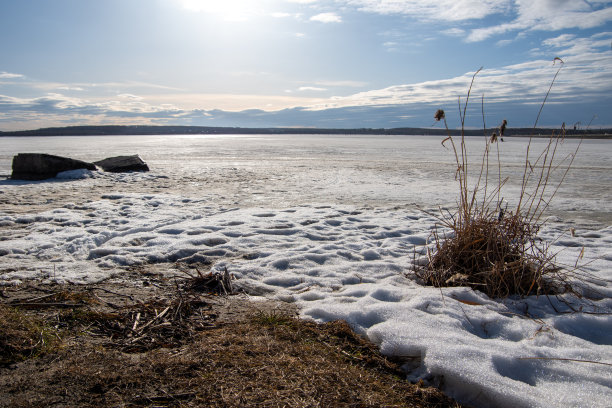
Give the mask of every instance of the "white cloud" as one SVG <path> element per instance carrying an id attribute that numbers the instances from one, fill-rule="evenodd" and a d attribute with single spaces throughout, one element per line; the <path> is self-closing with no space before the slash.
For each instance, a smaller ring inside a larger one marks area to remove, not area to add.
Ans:
<path id="1" fill-rule="evenodd" d="M 338 23 L 342 22 L 342 18 L 338 15 L 335 13 L 329 12 L 325 12 L 327 13 L 321 13 L 311 17 L 310 20 L 325 23 Z"/>
<path id="2" fill-rule="evenodd" d="M 24 76 L 20 74 L 16 74 L 3 71 L 4 72 L 0 72 L 0 79 L 12 79 L 23 78 Z"/>
<path id="3" fill-rule="evenodd" d="M 51 82 L 36 80 L 22 82 L 23 85 L 39 90 L 49 92 L 58 91 L 75 91 L 84 92 L 88 91 L 98 94 L 105 94 L 118 92 L 121 93 L 128 93 L 136 91 L 148 93 L 161 90 L 166 91 L 184 91 L 184 89 L 157 84 L 138 81 L 110 82 L 102 83 L 65 83 Z"/>
<path id="4" fill-rule="evenodd" d="M 442 31 L 442 34 L 455 37 L 461 37 L 465 35 L 465 31 L 464 29 L 456 28 L 450 28 L 452 29 L 447 29 Z"/>
<path id="5" fill-rule="evenodd" d="M 184 89 L 163 85 L 138 81 L 127 81 L 123 82 L 114 82 L 102 83 L 88 84 L 92 87 L 113 88 L 128 88 L 132 89 L 136 88 L 141 89 L 154 89 L 174 91 L 184 91 Z"/>
<path id="6" fill-rule="evenodd" d="M 612 21 L 612 0 L 439 0 L 434 2 L 430 0 L 337 0 L 342 4 L 353 7 L 361 11 L 386 15 L 393 14 L 407 15 L 419 20 L 453 22 L 469 22 L 478 25 L 485 17 L 500 16 L 503 22 L 493 25 L 483 26 L 472 29 L 467 37 L 468 42 L 482 41 L 493 36 L 515 31 L 555 31 L 574 28 L 584 29 L 602 26 Z M 450 28 L 442 32 L 447 35 L 459 36 L 464 35 L 464 28 Z"/>
<path id="7" fill-rule="evenodd" d="M 139 101 L 143 100 L 143 98 L 139 96 L 133 94 L 123 93 L 116 96 L 122 99 L 130 100 L 135 101 Z"/>
<path id="8" fill-rule="evenodd" d="M 318 85 L 334 87 L 357 87 L 355 88 L 366 86 L 367 84 L 368 83 L 362 81 L 342 80 L 332 80 L 328 81 L 317 81 L 316 84 Z"/>
<path id="9" fill-rule="evenodd" d="M 607 7 L 612 1 L 604 0 L 597 2 L 588 2 L 584 0 L 543 0 L 539 1 L 527 0 L 516 0 L 513 5 L 513 9 L 517 16 L 513 21 L 506 23 L 472 30 L 467 38 L 469 42 L 481 41 L 493 36 L 513 31 L 531 30 L 548 31 L 556 31 L 574 28 L 584 29 L 598 27 L 612 21 L 612 7 Z"/>
<path id="10" fill-rule="evenodd" d="M 574 35 L 570 34 L 564 34 L 543 41 L 543 45 L 547 47 L 556 53 L 570 59 L 577 58 L 582 59 L 592 56 L 600 50 L 608 49 L 612 43 L 612 32 L 603 33 L 587 38 L 578 38 Z"/>
<path id="11" fill-rule="evenodd" d="M 496 45 L 499 47 L 503 47 L 508 45 L 514 42 L 514 40 L 508 39 L 504 40 L 500 40 L 496 42 Z"/>
<path id="12" fill-rule="evenodd" d="M 307 86 L 302 87 L 298 88 L 299 91 L 317 91 L 315 92 L 327 91 L 327 89 L 326 88 Z"/>
<path id="13" fill-rule="evenodd" d="M 84 91 L 84 88 L 80 87 L 66 86 L 60 86 L 56 89 L 67 91 Z"/>
<path id="14" fill-rule="evenodd" d="M 400 0 L 345 0 L 344 3 L 357 7 L 361 11 L 383 14 L 402 14 L 431 20 L 461 21 L 465 20 L 480 19 L 496 13 L 506 12 L 511 4 L 511 0 L 440 0 L 436 1 L 426 0 L 412 0 L 408 1 Z"/>
<path id="15" fill-rule="evenodd" d="M 552 48 L 549 59 L 542 59 L 491 69 L 485 69 L 479 74 L 472 90 L 472 96 L 484 95 L 488 102 L 541 103 L 555 73 L 560 65 L 552 63 L 554 56 L 563 57 L 565 64 L 553 88 L 550 103 L 578 98 L 583 101 L 612 94 L 612 54 L 609 50 L 612 34 L 606 36 L 596 36 L 589 38 L 578 38 L 567 34 L 545 40 L 543 45 Z M 372 106 L 406 104 L 433 103 L 454 105 L 458 96 L 464 96 L 472 78 L 473 71 L 454 78 L 410 84 L 392 86 L 387 88 L 362 92 L 346 97 L 334 97 L 322 104 L 310 107 L 312 109 L 341 108 L 351 106 Z"/>

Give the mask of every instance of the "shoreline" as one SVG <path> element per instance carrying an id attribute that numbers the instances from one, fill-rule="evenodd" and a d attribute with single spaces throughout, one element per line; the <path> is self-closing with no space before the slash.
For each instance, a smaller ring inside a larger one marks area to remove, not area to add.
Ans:
<path id="1" fill-rule="evenodd" d="M 231 127 L 179 126 L 130 126 L 114 125 L 112 126 L 74 126 L 54 128 L 45 128 L 33 130 L 7 131 L 0 131 L 0 137 L 21 137 L 33 136 L 37 137 L 54 136 L 109 136 L 200 135 L 331 135 L 378 136 L 382 135 L 409 136 L 447 136 L 449 131 L 452 136 L 462 135 L 460 129 L 423 128 L 348 128 L 253 128 Z M 561 128 L 507 128 L 504 137 L 527 137 L 544 138 L 561 132 Z M 565 138 L 580 139 L 612 139 L 612 129 L 605 129 L 565 130 Z M 499 128 L 490 128 L 486 129 L 464 129 L 465 136 L 483 136 L 483 132 L 487 137 L 495 132 L 499 132 Z"/>

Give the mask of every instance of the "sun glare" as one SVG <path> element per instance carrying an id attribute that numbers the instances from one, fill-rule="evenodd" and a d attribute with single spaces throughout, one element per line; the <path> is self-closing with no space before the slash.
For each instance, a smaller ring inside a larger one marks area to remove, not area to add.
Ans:
<path id="1" fill-rule="evenodd" d="M 245 0 L 180 0 L 183 7 L 187 10 L 215 15 L 219 18 L 226 21 L 245 21 L 256 14 L 257 9 L 253 1 Z"/>

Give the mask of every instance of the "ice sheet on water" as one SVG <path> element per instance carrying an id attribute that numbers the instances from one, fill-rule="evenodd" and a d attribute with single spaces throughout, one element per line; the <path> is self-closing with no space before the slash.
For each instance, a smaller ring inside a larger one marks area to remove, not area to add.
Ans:
<path id="1" fill-rule="evenodd" d="M 305 205 L 282 209 L 217 207 L 206 201 L 169 195 L 110 193 L 85 205 L 68 204 L 35 214 L 18 215 L 0 214 L 5 232 L 14 228 L 11 238 L 0 241 L 1 278 L 5 284 L 31 278 L 82 283 L 100 281 L 124 266 L 162 262 L 212 262 L 215 270 L 229 269 L 237 279 L 236 284 L 255 294 L 262 294 L 299 304 L 303 316 L 321 321 L 343 319 L 380 346 L 383 353 L 419 362 L 408 371 L 409 378 L 432 381 L 444 377 L 444 390 L 466 403 L 481 406 L 605 406 L 612 400 L 612 371 L 608 365 L 555 359 L 612 363 L 611 314 L 558 314 L 554 308 L 563 310 L 565 303 L 543 297 L 495 301 L 478 292 L 463 288 L 435 289 L 421 286 L 409 273 L 414 245 L 426 243 L 433 219 L 418 210 Z M 553 252 L 564 248 L 557 260 L 571 265 L 584 247 L 583 262 L 590 262 L 585 268 L 593 277 L 587 289 L 596 294 L 595 311 L 612 311 L 612 260 L 610 255 L 611 227 L 595 231 L 577 230 L 573 237 L 562 224 L 551 224 L 541 235 L 552 242 Z"/>

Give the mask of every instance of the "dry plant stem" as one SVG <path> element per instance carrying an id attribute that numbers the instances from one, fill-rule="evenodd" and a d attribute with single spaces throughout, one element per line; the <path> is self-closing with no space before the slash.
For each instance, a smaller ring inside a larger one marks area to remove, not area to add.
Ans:
<path id="1" fill-rule="evenodd" d="M 603 365 L 610 366 L 612 367 L 612 364 L 608 363 L 589 360 L 572 359 L 566 358 L 541 357 L 523 357 L 517 359 L 522 360 L 547 360 L 562 361 L 573 362 L 586 363 Z"/>
<path id="2" fill-rule="evenodd" d="M 471 212 L 473 206 L 473 202 L 468 205 L 468 187 L 467 183 L 468 167 L 468 161 L 467 150 L 465 142 L 465 120 L 471 92 L 475 79 L 478 74 L 482 69 L 482 66 L 474 74 L 471 81 L 463 108 L 463 112 L 461 112 L 461 103 L 460 98 L 458 99 L 461 122 L 461 140 L 460 144 L 461 154 L 461 160 L 459 157 L 453 137 L 451 136 L 447 125 L 446 118 L 444 118 L 445 126 L 448 134 L 447 138 L 443 141 L 450 140 L 454 151 L 457 167 L 457 172 L 455 176 L 459 178 L 460 192 L 460 201 L 459 206 L 461 210 L 461 213 L 459 217 L 459 225 L 469 220 Z"/>
<path id="3" fill-rule="evenodd" d="M 531 219 L 535 218 L 539 219 L 538 209 L 544 200 L 544 195 L 549 182 L 551 171 L 558 168 L 558 166 L 553 166 L 554 160 L 560 140 L 563 140 L 565 136 L 565 131 L 563 128 L 561 134 L 555 137 L 554 132 L 550 138 L 546 148 L 540 155 L 533 166 L 536 166 L 542 158 L 542 163 L 539 177 L 535 192 L 533 194 L 537 200 L 532 199 L 527 212 Z M 537 204 L 535 209 L 533 209 L 533 205 L 536 200 Z M 550 153 L 551 157 L 549 159 L 548 157 Z M 551 146 L 553 148 L 551 154 Z"/>
<path id="4" fill-rule="evenodd" d="M 529 162 L 529 157 L 530 149 L 533 138 L 533 136 L 530 136 L 528 143 L 526 152 L 525 156 L 525 160 L 524 171 L 522 180 L 521 193 L 519 197 L 519 201 L 516 208 L 517 213 L 519 213 L 521 209 L 522 200 L 526 189 L 529 177 L 528 169 L 532 168 Z M 547 92 L 543 101 L 541 105 L 533 127 L 535 133 L 536 127 L 542 112 L 545 104 L 550 93 L 553 85 L 558 75 L 563 67 L 563 62 L 560 68 L 556 72 L 550 84 Z"/>
<path id="5" fill-rule="evenodd" d="M 562 163 L 569 158 L 569 164 L 565 167 L 563 175 L 561 179 L 550 196 L 549 195 L 548 200 L 541 200 L 538 204 L 538 206 L 529 219 L 529 221 L 537 223 L 550 204 L 550 202 L 556 195 L 560 187 L 563 183 L 569 171 L 573 164 L 573 162 L 582 143 L 583 139 L 581 138 L 575 151 L 567 156 L 560 164 L 551 169 L 554 171 L 557 170 Z M 543 208 L 539 209 L 540 202 L 544 202 L 545 204 Z M 542 191 L 542 196 L 544 193 Z"/>
<path id="6" fill-rule="evenodd" d="M 468 159 L 467 150 L 465 142 L 465 134 L 464 132 L 467 107 L 469 102 L 471 92 L 475 79 L 478 74 L 482 70 L 481 66 L 474 74 L 471 80 L 463 110 L 463 116 L 461 122 L 461 138 L 463 179 L 462 194 L 463 203 L 466 208 L 464 209 L 465 215 L 464 222 L 468 221 L 472 211 L 473 201 L 467 206 L 468 198 L 468 187 L 467 183 L 468 171 Z"/>
<path id="7" fill-rule="evenodd" d="M 483 155 L 483 163 L 485 167 L 485 182 L 483 198 L 483 207 L 485 204 L 485 200 L 487 196 L 488 181 L 489 171 L 489 157 L 488 153 L 489 149 L 489 140 L 486 133 L 486 126 L 484 106 L 484 93 L 481 99 L 481 113 L 483 121 L 483 133 L 485 140 L 485 151 Z M 477 185 L 479 185 L 481 180 L 480 175 L 478 180 Z M 480 174 L 482 175 L 482 164 L 481 166 L 481 170 Z M 474 194 L 476 194 L 476 189 L 474 189 Z"/>

